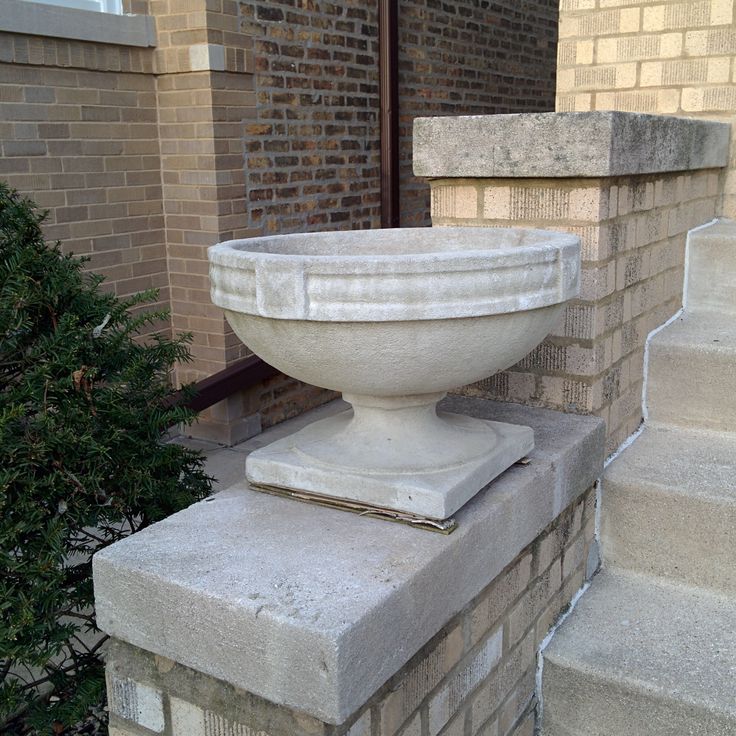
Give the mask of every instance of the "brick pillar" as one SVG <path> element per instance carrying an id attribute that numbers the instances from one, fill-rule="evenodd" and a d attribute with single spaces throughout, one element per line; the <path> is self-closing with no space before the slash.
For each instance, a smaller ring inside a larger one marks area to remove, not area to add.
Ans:
<path id="1" fill-rule="evenodd" d="M 240 32 L 237 3 L 213 3 L 202 0 L 151 0 L 151 12 L 156 16 L 159 42 L 156 54 L 162 178 L 173 332 L 191 332 L 193 361 L 178 367 L 177 381 L 190 382 L 209 376 L 250 353 L 229 328 L 220 309 L 211 304 L 206 249 L 219 241 L 261 234 L 247 227 L 244 162 L 245 126 L 256 108 L 253 87 L 251 37 Z M 257 408 L 243 404 L 243 396 L 236 395 L 205 411 L 197 424 L 187 430 L 192 434 L 231 445 L 260 430 L 255 412 Z"/>
<path id="2" fill-rule="evenodd" d="M 535 227 L 576 233 L 582 240 L 582 285 L 580 297 L 569 304 L 557 328 L 520 363 L 480 383 L 461 389 L 462 393 L 602 416 L 608 427 L 607 450 L 614 451 L 641 423 L 644 344 L 648 334 L 675 313 L 681 304 L 687 231 L 712 219 L 718 210 L 720 167 L 726 163 L 728 132 L 724 126 L 665 118 L 649 118 L 617 112 L 581 116 L 558 114 L 464 118 L 424 118 L 415 127 L 415 173 L 431 176 L 433 226 L 463 225 L 501 227 Z M 708 138 L 709 132 L 718 130 L 719 142 Z"/>
<path id="3" fill-rule="evenodd" d="M 97 623 L 110 637 L 106 658 L 111 736 L 247 736 L 457 736 L 464 734 L 531 736 L 535 727 L 537 647 L 595 567 L 595 492 L 591 487 L 603 468 L 603 429 L 601 420 L 506 407 L 506 418 L 539 429 L 534 466 L 505 476 L 502 492 L 484 491 L 462 517 L 463 531 L 438 539 L 436 533 L 254 492 L 242 481 L 203 504 L 198 504 L 94 555 Z M 455 398 L 453 411 L 486 414 L 489 402 Z"/>

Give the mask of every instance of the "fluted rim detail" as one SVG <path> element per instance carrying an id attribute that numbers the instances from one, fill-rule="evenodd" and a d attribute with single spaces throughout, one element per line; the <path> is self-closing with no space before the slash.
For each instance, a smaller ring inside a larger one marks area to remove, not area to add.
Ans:
<path id="1" fill-rule="evenodd" d="M 519 228 L 440 227 L 297 234 L 227 241 L 209 248 L 212 302 L 231 311 L 272 318 L 320 321 L 379 321 L 445 319 L 489 315 L 540 308 L 565 301 L 578 295 L 580 274 L 580 238 L 569 233 Z"/>

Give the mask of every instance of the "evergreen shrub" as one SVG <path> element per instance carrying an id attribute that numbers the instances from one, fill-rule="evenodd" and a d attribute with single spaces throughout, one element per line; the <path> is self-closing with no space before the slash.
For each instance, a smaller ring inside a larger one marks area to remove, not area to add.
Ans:
<path id="1" fill-rule="evenodd" d="M 156 295 L 152 291 L 124 301 L 101 289 L 102 278 L 83 273 L 81 259 L 63 253 L 58 244 L 46 244 L 40 227 L 42 217 L 32 203 L 0 183 L 0 733 L 60 734 L 94 713 L 103 720 L 104 680 L 100 653 L 104 638 L 95 625 L 90 557 L 95 551 L 183 508 L 206 495 L 211 487 L 200 454 L 165 440 L 165 431 L 175 423 L 192 421 L 194 414 L 172 399 L 169 375 L 175 362 L 188 360 L 187 338 L 141 337 L 166 315 L 143 308 Z"/>

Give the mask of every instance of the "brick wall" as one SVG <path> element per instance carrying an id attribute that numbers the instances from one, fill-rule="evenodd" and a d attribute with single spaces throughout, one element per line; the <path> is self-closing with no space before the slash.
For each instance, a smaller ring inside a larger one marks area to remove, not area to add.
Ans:
<path id="1" fill-rule="evenodd" d="M 580 235 L 582 243 L 582 277 L 580 298 L 567 305 L 563 320 L 539 346 L 517 365 L 475 385 L 461 389 L 462 393 L 601 416 L 607 423 L 607 452 L 612 452 L 639 426 L 641 419 L 644 343 L 649 332 L 665 322 L 682 304 L 685 244 L 688 230 L 714 218 L 719 192 L 719 169 L 693 172 L 597 179 L 439 179 L 432 182 L 433 225 L 528 226 L 562 230 Z"/>
<path id="2" fill-rule="evenodd" d="M 736 122 L 736 32 L 733 0 L 705 0 L 696 2 L 625 0 L 563 0 L 560 11 L 560 40 L 558 54 L 557 107 L 558 111 L 618 110 L 710 118 L 732 123 Z M 725 178 L 723 213 L 733 217 L 736 213 L 736 146 L 732 145 L 731 164 Z"/>
<path id="3" fill-rule="evenodd" d="M 109 288 L 124 296 L 152 286 L 161 289 L 157 307 L 171 308 L 171 321 L 162 330 L 191 333 L 193 361 L 177 370 L 179 382 L 198 380 L 249 354 L 210 301 L 206 247 L 224 239 L 280 232 L 378 227 L 380 222 L 377 5 L 354 0 L 318 3 L 308 0 L 127 0 L 125 11 L 156 17 L 156 48 L 140 48 L 0 32 L 1 177 L 48 209 L 47 236 L 61 239 L 66 250 L 91 256 L 90 268 L 107 276 Z M 410 176 L 411 119 L 418 114 L 550 109 L 554 85 L 555 3 L 549 0 L 520 5 L 507 0 L 490 8 L 480 0 L 447 3 L 404 0 L 401 7 L 402 170 L 404 225 L 428 224 L 428 187 Z M 205 411 L 194 434 L 228 443 L 240 441 L 260 427 L 293 415 L 333 396 L 280 377 Z"/>
<path id="4" fill-rule="evenodd" d="M 266 234 L 331 229 L 359 229 L 380 226 L 380 180 L 379 163 L 377 5 L 359 0 L 314 3 L 302 0 L 254 1 L 241 3 L 241 30 L 253 37 L 255 60 L 255 89 L 258 104 L 252 120 L 246 125 L 246 171 L 249 226 Z"/>
<path id="5" fill-rule="evenodd" d="M 247 126 L 247 153 L 249 226 L 263 228 L 264 233 L 376 227 L 380 224 L 377 5 L 354 0 L 318 4 L 289 0 L 277 2 L 242 2 L 243 30 L 254 37 L 255 77 L 258 105 L 255 120 Z M 411 173 L 412 120 L 419 115 L 543 111 L 554 109 L 555 63 L 558 12 L 556 0 L 522 4 L 508 0 L 493 5 L 477 0 L 448 3 L 402 0 L 399 9 L 402 226 L 429 225 L 429 188 Z"/>
<path id="6" fill-rule="evenodd" d="M 45 230 L 49 238 L 61 240 L 65 250 L 90 257 L 89 270 L 107 275 L 108 287 L 123 297 L 151 287 L 160 288 L 158 307 L 168 307 L 169 299 L 158 136 L 153 53 L 152 49 L 115 47 L 94 43 L 0 33 L 0 176 L 13 187 L 30 196 L 48 213 Z"/>
<path id="7" fill-rule="evenodd" d="M 402 227 L 429 225 L 429 187 L 426 181 L 414 177 L 412 171 L 412 122 L 417 116 L 483 114 L 550 111 L 554 109 L 555 67 L 558 15 L 558 0 L 538 0 L 534 2 L 467 0 L 448 2 L 420 0 L 399 0 L 399 39 L 401 215 Z"/>
<path id="8" fill-rule="evenodd" d="M 108 688 L 111 717 L 110 736 L 214 736 L 225 733 L 265 736 L 504 736 L 533 736 L 536 715 L 535 676 L 539 645 L 586 578 L 588 555 L 593 538 L 595 521 L 595 492 L 591 489 L 571 505 L 463 611 L 453 618 L 400 672 L 393 677 L 346 723 L 336 727 L 262 699 L 183 666 L 118 641 L 112 642 L 107 659 Z"/>

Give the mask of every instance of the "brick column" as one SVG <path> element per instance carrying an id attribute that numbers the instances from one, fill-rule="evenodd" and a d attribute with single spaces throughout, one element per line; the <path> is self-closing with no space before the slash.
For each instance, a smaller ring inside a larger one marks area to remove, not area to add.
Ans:
<path id="1" fill-rule="evenodd" d="M 463 225 L 501 227 L 536 227 L 573 232 L 582 240 L 582 288 L 580 298 L 570 303 L 561 322 L 538 348 L 511 369 L 459 391 L 463 393 L 601 416 L 607 423 L 607 450 L 612 451 L 637 428 L 641 420 L 644 345 L 649 332 L 666 321 L 681 306 L 687 231 L 714 218 L 720 193 L 718 168 L 727 162 L 728 128 L 716 124 L 615 113 L 554 114 L 421 119 L 415 128 L 415 172 L 431 177 L 433 226 Z"/>
<path id="2" fill-rule="evenodd" d="M 192 362 L 178 367 L 178 382 L 196 381 L 212 374 L 250 353 L 230 329 L 221 311 L 210 303 L 207 248 L 219 241 L 261 234 L 247 227 L 244 161 L 246 124 L 256 109 L 252 70 L 252 39 L 241 31 L 237 4 L 199 0 L 151 0 L 151 11 L 156 17 L 159 43 L 156 52 L 158 105 L 162 179 L 173 331 L 192 333 Z M 260 430 L 255 406 L 244 405 L 243 395 L 236 395 L 203 412 L 199 422 L 188 430 L 191 434 L 231 444 Z"/>

